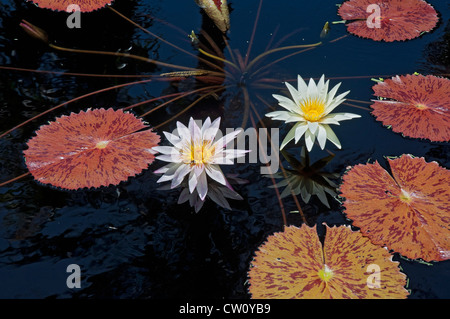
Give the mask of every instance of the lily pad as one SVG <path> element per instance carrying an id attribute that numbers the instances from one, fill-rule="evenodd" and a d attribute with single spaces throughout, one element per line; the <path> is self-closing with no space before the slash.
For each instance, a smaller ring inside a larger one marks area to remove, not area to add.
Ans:
<path id="1" fill-rule="evenodd" d="M 45 8 L 50 9 L 56 11 L 62 11 L 66 12 L 66 11 L 69 6 L 74 4 L 79 6 L 81 12 L 91 12 L 102 8 L 112 3 L 114 0 L 29 0 L 37 5 L 41 8 Z"/>
<path id="2" fill-rule="evenodd" d="M 450 141 L 450 80 L 445 78 L 438 77 L 431 75 L 407 75 L 405 76 L 396 76 L 391 79 L 387 79 L 373 86 L 374 94 L 384 99 L 374 101 L 376 102 L 370 106 L 373 108 L 372 114 L 385 125 L 391 126 L 394 132 L 399 132 L 408 137 L 428 139 L 432 141 Z"/>
<path id="3" fill-rule="evenodd" d="M 400 272 L 397 262 L 392 262 L 392 255 L 385 249 L 373 244 L 358 231 L 352 231 L 349 226 L 331 227 L 326 226 L 326 233 L 324 245 L 320 241 L 315 227 L 303 225 L 299 228 L 294 226 L 286 227 L 284 231 L 273 234 L 267 240 L 257 251 L 248 274 L 250 286 L 249 291 L 254 299 L 309 299 L 392 298 L 407 298 L 408 292 L 404 287 L 406 283 L 406 275 Z"/>
<path id="4" fill-rule="evenodd" d="M 65 189 L 74 189 L 106 186 L 111 184 L 115 185 L 139 173 L 154 161 L 154 151 L 151 149 L 159 143 L 160 137 L 150 130 L 142 130 L 149 127 L 132 114 L 111 109 L 97 109 L 61 117 L 47 125 L 42 126 L 28 143 L 28 149 L 24 151 L 27 167 L 37 181 Z"/>
<path id="5" fill-rule="evenodd" d="M 427 163 L 424 158 L 415 158 L 410 155 L 404 155 L 395 159 L 388 159 L 392 176 L 376 162 L 372 164 L 360 164 L 353 167 L 344 175 L 340 191 L 345 199 L 344 204 L 346 216 L 353 220 L 353 225 L 359 227 L 364 235 L 368 236 L 374 244 L 383 245 L 411 259 L 420 258 L 427 261 L 438 261 L 450 259 L 450 171 L 440 166 L 435 162 Z"/>
<path id="6" fill-rule="evenodd" d="M 338 13 L 345 21 L 350 21 L 347 25 L 347 29 L 351 33 L 364 38 L 368 38 L 377 41 L 384 41 L 388 42 L 409 40 L 418 37 L 424 32 L 432 30 L 436 25 L 438 21 L 437 13 L 431 5 L 422 0 L 385 0 L 381 1 L 369 0 L 350 0 L 343 3 L 340 7 Z"/>

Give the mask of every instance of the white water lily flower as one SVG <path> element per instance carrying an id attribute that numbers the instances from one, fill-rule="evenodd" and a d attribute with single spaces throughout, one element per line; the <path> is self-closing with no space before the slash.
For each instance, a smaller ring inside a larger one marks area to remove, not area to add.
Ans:
<path id="1" fill-rule="evenodd" d="M 304 134 L 307 151 L 311 151 L 316 137 L 320 147 L 324 149 L 327 139 L 339 148 L 341 148 L 341 144 L 329 124 L 334 124 L 339 125 L 339 121 L 360 117 L 360 115 L 349 113 L 329 113 L 345 100 L 344 98 L 350 91 L 345 92 L 335 97 L 337 91 L 341 83 L 337 84 L 328 93 L 329 80 L 325 81 L 324 74 L 316 84 L 311 77 L 308 86 L 300 75 L 298 75 L 298 88 L 296 89 L 287 82 L 286 85 L 293 99 L 283 96 L 274 94 L 273 97 L 278 100 L 280 106 L 288 111 L 276 111 L 265 114 L 275 120 L 281 120 L 287 123 L 292 122 L 297 122 L 288 133 L 281 144 L 280 150 L 294 138 L 296 144 Z"/>
<path id="2" fill-rule="evenodd" d="M 163 132 L 166 137 L 173 146 L 157 146 L 152 149 L 162 154 L 156 157 L 157 159 L 171 163 L 155 171 L 155 173 L 164 173 L 157 182 L 171 181 L 171 188 L 175 188 L 181 184 L 187 175 L 188 180 L 188 189 L 191 194 L 196 190 L 202 202 L 204 201 L 208 192 L 208 185 L 207 176 L 223 185 L 227 185 L 227 181 L 222 171 L 218 165 L 223 164 L 232 165 L 234 159 L 245 155 L 249 151 L 232 149 L 224 149 L 226 145 L 236 137 L 240 132 L 238 130 L 228 134 L 214 141 L 219 130 L 220 120 L 220 116 L 213 123 L 208 116 L 201 129 L 191 117 L 188 127 L 177 121 L 178 136 L 167 132 Z"/>

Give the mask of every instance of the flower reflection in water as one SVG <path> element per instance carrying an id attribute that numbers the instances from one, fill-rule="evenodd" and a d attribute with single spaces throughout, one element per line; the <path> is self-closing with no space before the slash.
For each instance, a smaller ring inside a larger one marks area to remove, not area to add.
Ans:
<path id="1" fill-rule="evenodd" d="M 305 148 L 302 148 L 300 159 L 300 162 L 291 154 L 284 150 L 281 151 L 284 157 L 290 165 L 292 169 L 287 169 L 283 172 L 278 172 L 274 174 L 264 176 L 266 177 L 283 178 L 283 180 L 272 186 L 268 186 L 271 188 L 278 187 L 286 187 L 281 194 L 281 198 L 286 197 L 292 193 L 296 195 L 301 195 L 302 200 L 306 203 L 308 203 L 312 195 L 316 195 L 325 206 L 330 207 L 326 194 L 327 193 L 335 198 L 337 194 L 336 190 L 338 185 L 331 180 L 339 178 L 339 174 L 335 173 L 329 173 L 321 170 L 333 159 L 334 155 L 330 155 L 319 160 L 311 165 L 308 152 L 305 151 Z"/>
<path id="2" fill-rule="evenodd" d="M 182 190 L 178 199 L 177 204 L 182 204 L 189 201 L 190 206 L 194 208 L 196 213 L 200 211 L 208 197 L 213 201 L 220 206 L 229 210 L 233 209 L 232 208 L 226 199 L 239 200 L 244 200 L 232 187 L 228 182 L 226 186 L 224 186 L 219 183 L 208 177 L 207 179 L 208 191 L 206 196 L 203 200 L 200 196 L 196 188 L 192 193 L 189 190 L 189 185 L 185 179 L 180 185 L 174 188 L 182 187 Z M 172 189 L 171 184 L 166 184 L 166 185 L 159 187 L 158 190 L 168 190 Z M 227 175 L 228 179 L 231 178 Z"/>

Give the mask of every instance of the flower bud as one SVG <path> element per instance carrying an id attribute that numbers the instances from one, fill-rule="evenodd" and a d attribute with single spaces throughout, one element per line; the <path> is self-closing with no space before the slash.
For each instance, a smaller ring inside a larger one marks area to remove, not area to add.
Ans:
<path id="1" fill-rule="evenodd" d="M 27 20 L 22 20 L 21 24 L 20 22 L 20 27 L 22 27 L 26 33 L 33 37 L 42 41 L 47 44 L 48 44 L 48 37 L 47 33 L 43 30 L 26 21 Z"/>

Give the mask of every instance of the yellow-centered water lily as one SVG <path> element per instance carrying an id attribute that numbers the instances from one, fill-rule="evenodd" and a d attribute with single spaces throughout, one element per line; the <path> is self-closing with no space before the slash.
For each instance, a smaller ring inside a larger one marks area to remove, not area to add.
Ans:
<path id="1" fill-rule="evenodd" d="M 281 95 L 274 94 L 273 97 L 278 100 L 280 106 L 288 111 L 276 111 L 265 114 L 275 120 L 281 120 L 286 122 L 284 123 L 297 122 L 288 133 L 282 143 L 280 149 L 283 149 L 293 138 L 296 144 L 304 134 L 305 136 L 305 143 L 308 151 L 311 151 L 316 137 L 321 149 L 324 149 L 327 139 L 339 148 L 342 148 L 339 140 L 329 125 L 334 124 L 339 125 L 339 121 L 360 117 L 360 115 L 349 113 L 329 113 L 345 100 L 344 98 L 350 91 L 345 92 L 335 97 L 341 83 L 337 84 L 328 93 L 329 80 L 325 81 L 325 77 L 323 74 L 316 85 L 312 77 L 307 85 L 300 75 L 298 75 L 298 88 L 296 89 L 288 83 L 285 83 L 290 93 L 292 99 Z"/>
<path id="2" fill-rule="evenodd" d="M 183 123 L 177 122 L 177 134 L 163 132 L 168 140 L 174 146 L 157 146 L 152 149 L 162 154 L 155 158 L 171 163 L 155 171 L 155 173 L 163 173 L 158 182 L 171 181 L 171 189 L 179 186 L 187 176 L 187 183 L 190 194 L 193 194 L 195 189 L 202 202 L 204 201 L 208 192 L 208 177 L 231 189 L 219 165 L 224 164 L 229 165 L 234 163 L 234 159 L 245 155 L 248 151 L 244 150 L 230 149 L 225 149 L 226 145 L 241 132 L 237 130 L 220 138 L 215 141 L 219 131 L 220 117 L 213 121 L 208 117 L 201 128 L 191 117 L 187 128 Z"/>

